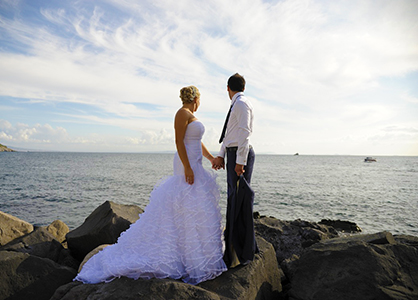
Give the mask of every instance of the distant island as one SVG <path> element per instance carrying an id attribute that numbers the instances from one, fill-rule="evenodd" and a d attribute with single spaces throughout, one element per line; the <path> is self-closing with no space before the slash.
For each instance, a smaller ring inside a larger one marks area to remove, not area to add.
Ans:
<path id="1" fill-rule="evenodd" d="M 0 152 L 16 152 L 15 150 L 11 149 L 4 145 L 0 144 Z"/>

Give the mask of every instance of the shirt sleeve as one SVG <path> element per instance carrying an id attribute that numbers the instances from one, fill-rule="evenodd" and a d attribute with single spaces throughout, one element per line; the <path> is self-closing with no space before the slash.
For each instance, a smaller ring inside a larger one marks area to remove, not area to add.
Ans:
<path id="1" fill-rule="evenodd" d="M 249 138 L 251 134 L 252 130 L 251 125 L 251 110 L 246 103 L 242 102 L 236 103 L 236 110 L 238 122 L 238 146 L 236 162 L 237 164 L 246 165 L 249 151 Z"/>
<path id="2" fill-rule="evenodd" d="M 226 148 L 223 142 L 221 145 L 221 147 L 219 153 L 218 152 L 218 157 L 220 157 L 225 158 Z"/>

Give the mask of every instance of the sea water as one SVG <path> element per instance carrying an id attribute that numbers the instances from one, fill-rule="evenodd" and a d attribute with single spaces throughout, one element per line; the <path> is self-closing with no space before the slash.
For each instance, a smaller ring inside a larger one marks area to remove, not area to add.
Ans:
<path id="1" fill-rule="evenodd" d="M 408 234 L 418 236 L 418 157 L 377 157 L 377 162 L 368 163 L 364 162 L 364 157 L 353 156 L 257 155 L 251 184 L 255 192 L 254 212 L 284 220 L 292 220 L 299 219 L 317 222 L 323 219 L 337 219 L 355 222 L 367 233 L 371 233 L 386 230 L 396 234 Z M 47 225 L 59 218 L 72 229 L 81 225 L 87 216 L 97 207 L 107 200 L 122 204 L 135 204 L 145 209 L 149 201 L 149 195 L 155 184 L 163 178 L 171 175 L 173 171 L 172 163 L 174 154 L 103 153 L 16 152 L 12 153 L 0 153 L 0 210 L 36 225 Z M 221 193 L 220 208 L 225 219 L 226 201 L 226 175 L 224 170 L 219 170 L 217 179 Z M 210 163 L 206 159 L 204 166 L 210 170 Z"/>

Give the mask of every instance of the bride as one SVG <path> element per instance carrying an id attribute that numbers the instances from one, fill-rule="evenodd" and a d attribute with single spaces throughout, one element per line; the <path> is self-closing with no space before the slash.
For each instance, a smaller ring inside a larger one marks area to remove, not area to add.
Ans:
<path id="1" fill-rule="evenodd" d="M 138 221 L 131 225 L 129 229 L 122 233 L 116 244 L 110 245 L 89 259 L 75 279 L 85 283 L 107 282 L 119 277 L 124 276 L 136 279 L 164 278 L 181 279 L 185 282 L 195 285 L 201 282 L 215 278 L 228 269 L 223 261 L 221 219 L 221 215 L 218 202 L 220 197 L 218 188 L 213 173 L 203 168 L 202 163 L 202 155 L 211 161 L 215 159 L 201 141 L 204 131 L 204 126 L 194 115 L 200 104 L 200 94 L 198 89 L 192 85 L 181 89 L 180 95 L 183 105 L 176 114 L 174 123 L 177 152 L 173 161 L 174 174 L 163 181 L 155 187 L 150 196 L 150 202 Z"/>

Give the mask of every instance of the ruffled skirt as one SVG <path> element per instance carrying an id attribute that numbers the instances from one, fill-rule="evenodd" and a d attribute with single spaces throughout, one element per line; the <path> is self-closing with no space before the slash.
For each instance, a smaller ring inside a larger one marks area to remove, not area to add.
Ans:
<path id="1" fill-rule="evenodd" d="M 196 284 L 217 277 L 227 269 L 223 259 L 222 228 L 222 219 L 219 206 L 219 191 L 213 172 L 204 169 L 200 163 L 193 167 L 195 179 L 193 186 L 186 183 L 182 172 L 178 172 L 162 181 L 155 187 L 150 196 L 150 202 L 138 221 L 131 225 L 129 229 L 122 233 L 116 244 L 107 247 L 92 257 L 83 267 L 81 271 L 74 280 L 90 283 L 106 282 L 122 276 L 137 279 L 163 278 L 182 279 L 185 283 Z"/>

